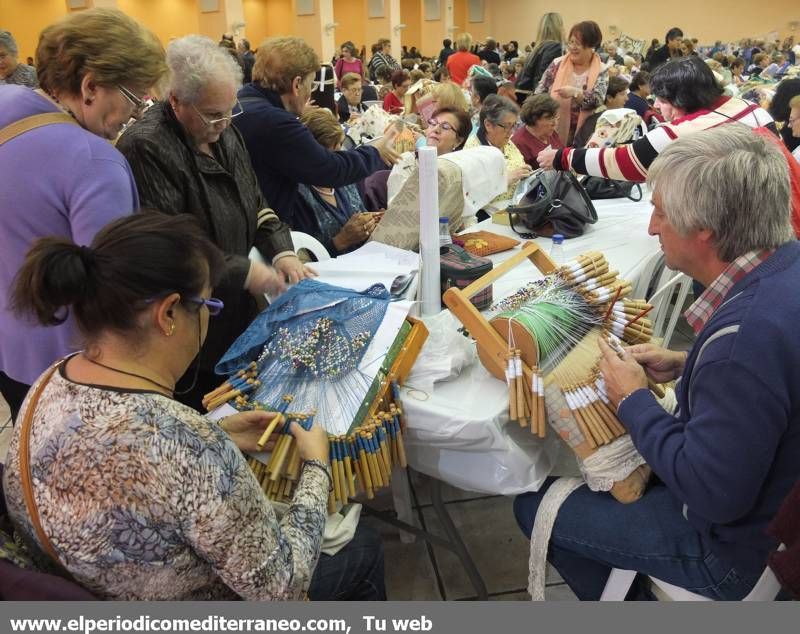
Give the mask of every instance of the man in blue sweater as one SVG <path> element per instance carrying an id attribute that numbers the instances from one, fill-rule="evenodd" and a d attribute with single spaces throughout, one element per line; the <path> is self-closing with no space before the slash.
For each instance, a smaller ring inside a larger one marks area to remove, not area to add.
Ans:
<path id="1" fill-rule="evenodd" d="M 621 359 L 603 343 L 601 367 L 610 397 L 635 446 L 657 477 L 643 497 L 630 505 L 621 505 L 609 495 L 579 488 L 561 505 L 552 534 L 548 557 L 580 599 L 598 599 L 612 567 L 641 572 L 714 599 L 740 599 L 748 594 L 764 569 L 769 552 L 778 546 L 764 530 L 800 475 L 800 347 L 795 333 L 800 319 L 800 245 L 795 241 L 790 220 L 790 187 L 785 158 L 773 143 L 745 127 L 731 124 L 678 140 L 664 150 L 648 172 L 654 206 L 649 231 L 659 237 L 667 265 L 700 281 L 707 288 L 685 314 L 698 337 L 689 353 L 672 352 L 650 344 L 628 347 Z M 677 411 L 666 412 L 647 388 L 647 376 L 660 382 L 676 379 Z M 520 496 L 514 503 L 519 524 L 529 534 L 542 492 Z"/>
<path id="2" fill-rule="evenodd" d="M 335 187 L 353 184 L 397 161 L 399 157 L 391 147 L 396 131 L 386 135 L 373 146 L 363 146 L 347 151 L 330 151 L 320 145 L 298 118 L 306 106 L 313 88 L 314 76 L 320 65 L 317 55 L 304 40 L 293 36 L 269 39 L 258 49 L 252 74 L 254 82 L 240 89 L 239 99 L 244 113 L 232 121 L 242 135 L 263 194 L 278 216 L 294 230 L 310 232 L 317 226 L 299 194 L 298 187 L 300 183 L 312 186 Z"/>

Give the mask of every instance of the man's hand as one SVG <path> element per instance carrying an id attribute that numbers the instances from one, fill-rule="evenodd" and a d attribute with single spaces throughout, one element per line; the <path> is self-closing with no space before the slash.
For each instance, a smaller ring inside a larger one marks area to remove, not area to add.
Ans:
<path id="1" fill-rule="evenodd" d="M 537 155 L 537 161 L 540 167 L 544 169 L 553 169 L 553 162 L 555 157 L 558 150 L 553 149 L 548 146 Z"/>
<path id="2" fill-rule="evenodd" d="M 294 284 L 307 277 L 316 277 L 317 273 L 314 269 L 307 266 L 302 263 L 297 256 L 285 256 L 276 261 L 274 266 L 284 280 L 290 284 Z"/>
<path id="3" fill-rule="evenodd" d="M 247 283 L 246 290 L 255 296 L 262 295 L 266 293 L 274 297 L 282 293 L 286 288 L 282 275 L 277 272 L 275 268 L 268 266 L 262 262 L 257 262 L 253 261 L 251 265 Z"/>
<path id="4" fill-rule="evenodd" d="M 646 375 L 658 383 L 669 382 L 679 377 L 683 370 L 687 356 L 687 352 L 675 352 L 649 343 L 631 346 L 627 349 L 631 356 L 644 368 Z"/>
<path id="5" fill-rule="evenodd" d="M 622 399 L 638 389 L 648 387 L 648 382 L 644 371 L 637 361 L 625 349 L 621 360 L 616 353 L 609 345 L 602 336 L 598 341 L 602 356 L 599 363 L 600 370 L 604 378 L 608 397 L 616 409 Z"/>
<path id="6" fill-rule="evenodd" d="M 277 413 L 254 410 L 240 413 L 226 417 L 220 421 L 220 427 L 227 433 L 242 452 L 273 451 L 276 433 L 272 436 L 263 449 L 257 448 L 257 443 L 270 421 L 275 417 Z"/>

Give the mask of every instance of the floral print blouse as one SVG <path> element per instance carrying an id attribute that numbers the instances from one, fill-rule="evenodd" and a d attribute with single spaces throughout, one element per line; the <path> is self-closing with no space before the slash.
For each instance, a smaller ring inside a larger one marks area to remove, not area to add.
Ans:
<path id="1" fill-rule="evenodd" d="M 121 600 L 197 600 L 210 599 L 295 600 L 307 589 L 319 555 L 325 522 L 329 480 L 323 469 L 304 467 L 293 502 L 280 522 L 238 448 L 218 425 L 189 408 L 158 393 L 77 384 L 64 377 L 63 366 L 53 374 L 36 407 L 30 441 L 34 491 L 42 525 L 62 563 L 77 581 L 101 598 Z M 26 509 L 19 477 L 19 434 L 21 425 L 16 425 L 8 456 L 4 484 L 9 514 L 19 529 L 38 546 Z M 27 408 L 27 400 L 20 414 L 20 422 Z"/>

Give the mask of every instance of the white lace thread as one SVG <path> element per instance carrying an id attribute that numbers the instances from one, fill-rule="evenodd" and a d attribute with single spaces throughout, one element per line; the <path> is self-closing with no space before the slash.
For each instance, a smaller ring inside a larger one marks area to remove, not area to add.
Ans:
<path id="1" fill-rule="evenodd" d="M 583 479 L 574 477 L 562 477 L 555 481 L 543 496 L 536 515 L 531 535 L 531 545 L 529 563 L 529 576 L 528 591 L 533 601 L 544 601 L 544 594 L 546 575 L 546 556 L 551 535 L 559 508 L 571 493 L 584 484 Z"/>

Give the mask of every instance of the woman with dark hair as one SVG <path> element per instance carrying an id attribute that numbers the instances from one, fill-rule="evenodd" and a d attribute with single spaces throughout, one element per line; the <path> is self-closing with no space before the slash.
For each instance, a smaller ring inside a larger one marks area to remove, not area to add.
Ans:
<path id="1" fill-rule="evenodd" d="M 800 78 L 793 78 L 781 81 L 777 86 L 768 110 L 776 122 L 783 124 L 780 133 L 782 139 L 788 150 L 792 152 L 800 146 L 800 138 L 793 136 L 791 126 L 787 123 L 790 117 L 790 103 L 795 96 L 800 95 Z"/>
<path id="2" fill-rule="evenodd" d="M 364 76 L 365 73 L 362 60 L 357 57 L 357 51 L 355 45 L 350 41 L 343 43 L 340 50 L 341 54 L 335 65 L 334 69 L 337 80 L 337 88 L 341 88 L 341 81 L 344 76 L 349 73 L 353 73 L 361 77 L 362 83 L 366 83 Z"/>
<path id="3" fill-rule="evenodd" d="M 595 49 L 602 43 L 602 33 L 596 22 L 585 21 L 576 24 L 569 30 L 567 46 L 568 50 L 567 54 L 554 60 L 547 69 L 535 90 L 535 94 L 548 93 L 560 104 L 560 114 L 557 130 L 558 135 L 565 143 L 570 144 L 575 133 L 598 106 L 602 105 L 605 98 L 608 82 L 608 69 L 603 64 Z"/>
<path id="4" fill-rule="evenodd" d="M 411 84 L 410 74 L 404 70 L 396 70 L 391 77 L 391 83 L 392 87 L 384 99 L 383 104 L 383 109 L 391 114 L 401 114 L 404 110 L 404 97 Z"/>
<path id="5" fill-rule="evenodd" d="M 9 514 L 35 550 L 46 552 L 96 596 L 116 600 L 154 600 L 217 599 L 282 600 L 299 598 L 306 589 L 313 600 L 384 598 L 381 542 L 359 530 L 353 541 L 334 557 L 320 556 L 330 482 L 327 433 L 318 425 L 306 431 L 293 422 L 291 430 L 304 463 L 293 502 L 280 522 L 240 451 L 255 451 L 258 438 L 274 415 L 263 411 L 242 412 L 214 422 L 174 400 L 175 386 L 202 344 L 210 319 L 225 307 L 211 296 L 213 285 L 224 275 L 224 257 L 189 214 L 167 215 L 151 212 L 125 217 L 101 230 L 88 248 L 65 238 L 43 238 L 33 245 L 16 279 L 12 299 L 15 310 L 34 317 L 43 325 L 59 324 L 71 310 L 85 340 L 83 350 L 51 366 L 38 380 L 20 415 L 31 427 L 17 426 L 10 446 L 3 482 Z M 20 453 L 27 444 L 33 474 L 34 506 L 24 499 Z M 32 520 L 33 508 L 42 522 L 39 529 Z"/>
<path id="6" fill-rule="evenodd" d="M 436 147 L 438 156 L 461 150 L 470 134 L 472 125 L 469 115 L 462 108 L 449 106 L 438 108 L 427 122 L 425 133 L 425 144 L 430 147 Z M 390 187 L 395 194 L 410 176 L 419 168 L 416 153 L 403 153 L 400 161 L 390 170 L 379 171 L 365 179 L 363 186 L 363 196 L 367 209 L 384 209 L 388 207 Z"/>
<path id="7" fill-rule="evenodd" d="M 540 168 L 536 157 L 545 147 L 562 148 L 563 144 L 555 130 L 559 115 L 559 103 L 547 94 L 539 95 L 532 95 L 526 99 L 521 108 L 520 117 L 524 125 L 513 134 L 512 140 L 519 150 L 528 165 L 535 169 Z"/>
<path id="8" fill-rule="evenodd" d="M 723 96 L 722 91 L 707 64 L 696 55 L 670 61 L 652 74 L 650 83 L 652 92 L 656 97 L 655 105 L 667 122 L 633 143 L 621 146 L 612 150 L 568 148 L 559 150 L 545 149 L 538 155 L 538 162 L 542 167 L 563 170 L 571 169 L 579 173 L 644 183 L 650 165 L 664 148 L 678 137 L 703 131 L 721 124 L 736 122 L 755 128 L 766 127 L 776 129 L 771 116 L 759 106 L 737 98 Z"/>

